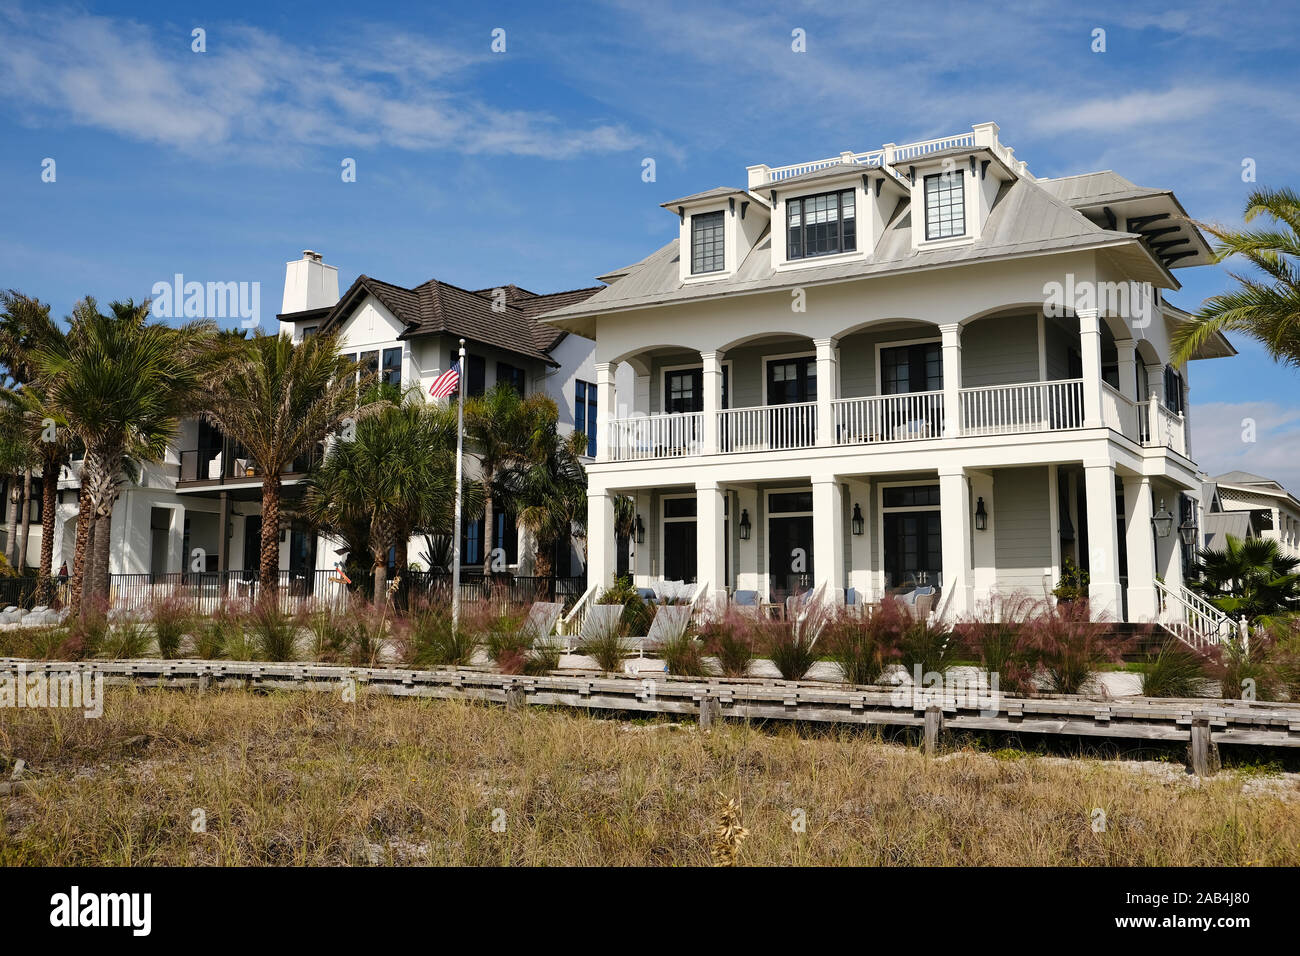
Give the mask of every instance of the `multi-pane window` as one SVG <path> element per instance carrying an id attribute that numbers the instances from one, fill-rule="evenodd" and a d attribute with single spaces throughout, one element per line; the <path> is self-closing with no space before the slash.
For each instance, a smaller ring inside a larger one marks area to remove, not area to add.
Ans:
<path id="1" fill-rule="evenodd" d="M 591 457 L 596 456 L 597 400 L 597 385 L 577 379 L 575 386 L 575 430 L 588 436 L 587 454 Z"/>
<path id="2" fill-rule="evenodd" d="M 942 353 L 940 343 L 934 342 L 887 348 L 880 351 L 882 384 L 881 394 L 901 394 L 939 390 L 943 388 Z"/>
<path id="3" fill-rule="evenodd" d="M 844 252 L 856 251 L 856 222 L 854 189 L 787 200 L 787 258 L 794 259 L 821 256 Z"/>
<path id="4" fill-rule="evenodd" d="M 939 239 L 964 235 L 964 178 L 961 172 L 949 171 L 944 173 L 926 176 L 924 180 L 925 206 L 925 232 L 927 240 Z"/>
<path id="5" fill-rule="evenodd" d="M 700 274 L 720 271 L 724 269 L 724 234 L 725 230 L 724 215 L 722 211 L 699 214 L 691 216 L 691 274 Z"/>
<path id="6" fill-rule="evenodd" d="M 400 389 L 402 381 L 402 351 L 400 347 L 383 349 L 380 380 L 383 384 L 392 386 Z"/>
<path id="7" fill-rule="evenodd" d="M 505 383 L 510 386 L 522 397 L 525 392 L 525 373 L 523 369 L 504 362 L 497 362 L 497 384 Z"/>

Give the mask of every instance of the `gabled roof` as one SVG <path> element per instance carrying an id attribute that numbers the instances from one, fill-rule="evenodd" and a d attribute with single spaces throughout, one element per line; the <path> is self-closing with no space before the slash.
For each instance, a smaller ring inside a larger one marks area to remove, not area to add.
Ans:
<path id="1" fill-rule="evenodd" d="M 1278 481 L 1243 471 L 1232 471 L 1212 478 L 1219 488 L 1242 493 L 1286 500 L 1295 508 L 1300 508 L 1300 501 L 1293 495 Z"/>
<path id="2" fill-rule="evenodd" d="M 1254 536 L 1250 512 L 1246 511 L 1230 511 L 1205 514 L 1203 518 L 1203 528 L 1205 536 L 1206 547 L 1219 549 L 1226 545 L 1226 537 L 1230 535 L 1241 540 Z"/>
<path id="3" fill-rule="evenodd" d="M 673 240 L 637 264 L 607 275 L 618 280 L 581 302 L 556 310 L 540 319 L 589 336 L 587 317 L 607 312 L 817 284 L 1030 255 L 1103 247 L 1128 248 L 1138 254 L 1134 261 L 1149 271 L 1149 279 L 1165 285 L 1173 280 L 1148 253 L 1138 250 L 1139 236 L 1105 229 L 1028 179 L 1020 178 L 1001 186 L 979 239 L 969 244 L 916 251 L 912 247 L 910 211 L 901 203 L 868 259 L 776 272 L 771 261 L 770 236 L 760 237 L 733 275 L 707 283 L 683 284 L 679 273 L 677 240 Z"/>
<path id="4" fill-rule="evenodd" d="M 501 287 L 506 293 L 504 307 L 496 307 L 496 288 L 472 291 L 433 279 L 413 288 L 405 288 L 361 274 L 330 311 L 322 326 L 324 332 L 346 320 L 368 295 L 372 295 L 405 326 L 400 338 L 407 339 L 420 335 L 451 334 L 553 365 L 549 352 L 564 336 L 564 330 L 539 325 L 533 318 L 539 312 L 578 302 L 594 293 L 599 287 L 542 295 L 511 285 Z"/>
<path id="5" fill-rule="evenodd" d="M 747 195 L 746 191 L 739 188 L 722 186 L 659 204 L 664 208 L 722 198 L 735 195 Z"/>

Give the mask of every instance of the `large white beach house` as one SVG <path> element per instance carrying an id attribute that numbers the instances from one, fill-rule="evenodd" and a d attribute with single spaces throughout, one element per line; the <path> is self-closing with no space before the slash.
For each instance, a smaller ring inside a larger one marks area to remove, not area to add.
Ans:
<path id="1" fill-rule="evenodd" d="M 1180 287 L 1176 270 L 1210 262 L 1209 248 L 1170 189 L 1140 187 L 1111 171 L 1036 179 L 987 122 L 955 136 L 781 167 L 749 166 L 745 186 L 714 188 L 661 204 L 678 225 L 679 237 L 635 264 L 601 276 L 607 287 L 540 320 L 594 341 L 599 408 L 619 410 L 619 419 L 603 422 L 589 473 L 588 585 L 610 583 L 618 561 L 613 524 L 615 496 L 633 497 L 638 521 L 633 570 L 638 584 L 692 579 L 715 598 L 744 589 L 773 600 L 817 586 L 837 600 L 868 601 L 905 588 L 934 587 L 936 608 L 949 617 L 975 610 L 993 594 L 1019 591 L 1042 597 L 1056 586 L 1068 561 L 1088 570 L 1093 613 L 1113 619 L 1151 620 L 1183 594 L 1184 539 L 1194 540 L 1201 493 L 1187 413 L 1187 370 L 1170 364 L 1170 333 L 1187 316 L 1163 298 Z M 633 394 L 618 394 L 616 373 L 626 365 L 635 373 Z M 1232 355 L 1231 345 L 1219 338 L 1196 358 Z"/>

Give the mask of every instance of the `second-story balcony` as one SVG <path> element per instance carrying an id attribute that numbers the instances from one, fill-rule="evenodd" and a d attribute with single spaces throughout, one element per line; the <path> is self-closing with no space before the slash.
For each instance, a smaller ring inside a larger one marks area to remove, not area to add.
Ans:
<path id="1" fill-rule="evenodd" d="M 178 479 L 178 488 L 194 488 L 215 485 L 261 483 L 262 475 L 255 461 L 237 445 L 232 442 L 221 448 L 211 448 L 183 450 L 179 453 L 180 465 Z M 293 476 L 305 474 L 319 460 L 322 450 L 319 446 L 310 454 L 297 459 L 281 470 L 282 476 Z"/>
<path id="2" fill-rule="evenodd" d="M 816 402 L 723 409 L 715 413 L 716 428 L 713 448 L 708 447 L 704 412 L 656 414 L 617 419 L 608 424 L 607 462 L 665 459 L 714 453 L 727 454 L 788 451 L 828 446 L 875 446 L 949 438 L 1003 436 L 1076 430 L 1086 428 L 1083 378 L 959 389 L 956 422 L 950 422 L 943 390 L 831 400 L 830 404 L 830 438 L 819 442 L 819 410 Z M 1133 401 L 1108 384 L 1102 383 L 1102 424 L 1139 445 L 1166 448 L 1186 456 L 1185 418 L 1167 408 L 1161 400 Z"/>

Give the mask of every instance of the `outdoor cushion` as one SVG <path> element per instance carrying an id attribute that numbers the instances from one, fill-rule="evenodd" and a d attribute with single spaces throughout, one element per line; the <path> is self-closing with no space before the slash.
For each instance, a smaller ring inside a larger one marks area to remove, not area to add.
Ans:
<path id="1" fill-rule="evenodd" d="M 737 590 L 733 596 L 733 604 L 740 606 L 756 606 L 758 602 L 758 592 L 755 590 Z"/>

